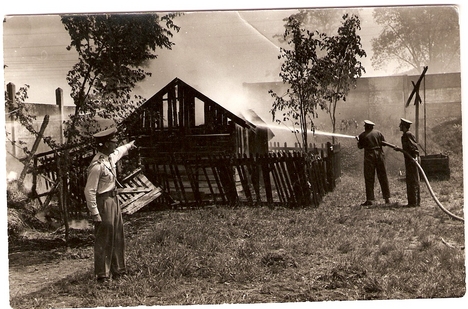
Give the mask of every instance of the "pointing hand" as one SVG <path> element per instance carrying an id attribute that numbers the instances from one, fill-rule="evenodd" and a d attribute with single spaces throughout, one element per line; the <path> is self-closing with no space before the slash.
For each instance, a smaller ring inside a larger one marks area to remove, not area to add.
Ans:
<path id="1" fill-rule="evenodd" d="M 137 148 L 137 146 L 135 144 L 135 140 L 134 140 L 129 143 L 130 147 L 130 149 Z"/>

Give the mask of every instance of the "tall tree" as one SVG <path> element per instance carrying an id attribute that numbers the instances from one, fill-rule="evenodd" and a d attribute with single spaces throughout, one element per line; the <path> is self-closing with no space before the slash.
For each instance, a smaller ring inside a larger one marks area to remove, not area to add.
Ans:
<path id="1" fill-rule="evenodd" d="M 290 121 L 301 129 L 293 131 L 301 136 L 303 150 L 307 152 L 307 137 L 309 130 L 314 131 L 314 124 L 313 120 L 317 115 L 317 108 L 325 109 L 330 115 L 334 133 L 336 129 L 336 119 L 335 115 L 337 105 L 340 100 L 345 101 L 350 88 L 355 86 L 357 80 L 365 70 L 358 58 L 366 56 L 365 52 L 362 48 L 361 40 L 357 32 L 360 28 L 360 18 L 356 15 L 343 14 L 341 24 L 333 37 L 317 31 L 313 33 L 301 27 L 304 19 L 297 20 L 295 15 L 291 16 L 285 30 L 283 37 L 293 49 L 281 49 L 280 59 L 284 59 L 280 74 L 284 83 L 288 85 L 287 94 L 279 95 L 270 90 L 271 94 L 275 100 L 273 104 L 272 113 L 275 120 L 278 112 L 283 111 L 282 118 L 276 118 L 276 122 L 283 123 Z"/>
<path id="2" fill-rule="evenodd" d="M 409 71 L 420 74 L 424 66 L 428 66 L 433 73 L 456 72 L 460 72 L 460 34 L 458 12 L 456 6 L 424 6 L 407 8 L 403 7 L 387 8 L 381 8 L 374 10 L 373 16 L 376 23 L 383 27 L 382 31 L 377 38 L 372 39 L 373 55 L 371 59 L 374 68 L 379 69 L 396 62 L 396 72 Z"/>
<path id="3" fill-rule="evenodd" d="M 339 101 L 346 101 L 346 97 L 351 87 L 355 88 L 357 79 L 361 77 L 365 69 L 359 59 L 366 56 L 366 52 L 362 48 L 361 37 L 356 33 L 361 29 L 360 24 L 360 20 L 358 16 L 345 14 L 342 18 L 342 24 L 338 29 L 336 36 L 326 36 L 323 45 L 327 55 L 322 60 L 322 65 L 325 71 L 321 80 L 322 87 L 325 93 L 325 98 L 328 103 L 326 109 L 329 114 L 332 125 L 332 132 L 336 133 L 336 109 Z M 331 141 L 335 142 L 335 137 L 333 136 Z"/>
<path id="4" fill-rule="evenodd" d="M 295 134 L 298 141 L 301 140 L 300 144 L 303 151 L 307 153 L 307 135 L 308 129 L 313 127 L 313 119 L 316 115 L 316 109 L 321 100 L 319 88 L 321 71 L 317 54 L 321 49 L 321 44 L 320 35 L 300 28 L 301 22 L 292 15 L 288 21 L 283 37 L 287 42 L 291 49 L 287 49 L 281 48 L 278 58 L 284 60 L 281 69 L 280 76 L 285 84 L 289 86 L 285 94 L 279 95 L 272 90 L 268 91 L 274 99 L 271 112 L 275 121 L 283 124 L 291 122 L 294 128 L 292 130 Z M 277 117 L 281 111 L 283 115 Z M 298 125 L 299 129 L 295 129 Z"/>
<path id="5" fill-rule="evenodd" d="M 136 96 L 132 99 L 131 94 L 133 89 L 137 83 L 142 81 L 152 74 L 143 69 L 151 60 L 157 58 L 156 49 L 161 48 L 171 49 L 174 43 L 169 40 L 173 35 L 172 31 L 179 31 L 179 27 L 173 23 L 173 19 L 180 14 L 174 13 L 161 16 L 153 13 L 143 14 L 110 14 L 88 15 L 65 15 L 60 18 L 71 38 L 71 42 L 67 49 L 75 49 L 78 54 L 78 61 L 69 72 L 67 78 L 68 83 L 71 87 L 71 96 L 76 107 L 75 112 L 67 123 L 65 133 L 68 143 L 80 137 L 79 126 L 87 126 L 91 134 L 98 129 L 92 120 L 97 115 L 103 118 L 111 118 L 118 119 L 124 117 L 142 102 L 143 98 Z"/>
<path id="6" fill-rule="evenodd" d="M 67 49 L 75 49 L 78 54 L 78 61 L 68 73 L 67 78 L 68 83 L 71 87 L 71 93 L 75 106 L 75 112 L 65 124 L 64 135 L 66 140 L 64 150 L 58 158 L 59 164 L 58 174 L 61 206 L 65 227 L 65 236 L 68 240 L 67 196 L 67 183 L 75 181 L 80 172 L 71 168 L 70 146 L 89 141 L 90 135 L 100 129 L 95 116 L 118 121 L 133 111 L 144 99 L 139 96 L 132 97 L 133 89 L 137 83 L 142 81 L 152 74 L 142 69 L 153 59 L 157 58 L 155 51 L 159 48 L 171 49 L 174 44 L 170 39 L 173 35 L 172 31 L 179 31 L 179 27 L 173 23 L 173 19 L 180 14 L 172 13 L 161 16 L 153 13 L 145 14 L 64 15 L 61 19 L 71 38 L 71 42 Z"/>

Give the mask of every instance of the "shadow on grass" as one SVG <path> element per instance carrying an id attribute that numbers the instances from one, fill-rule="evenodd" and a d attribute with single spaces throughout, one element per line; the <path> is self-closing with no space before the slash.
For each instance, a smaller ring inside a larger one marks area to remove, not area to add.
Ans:
<path id="1" fill-rule="evenodd" d="M 406 207 L 406 205 L 396 202 L 388 204 L 376 204 L 368 206 L 360 206 L 360 208 L 365 209 L 379 209 L 383 210 L 396 209 L 407 209 L 416 208 L 414 207 Z"/>

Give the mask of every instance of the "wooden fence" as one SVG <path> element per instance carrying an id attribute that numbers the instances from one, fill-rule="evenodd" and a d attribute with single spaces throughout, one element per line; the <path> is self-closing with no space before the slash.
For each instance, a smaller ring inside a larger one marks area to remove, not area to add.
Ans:
<path id="1" fill-rule="evenodd" d="M 203 155 L 195 153 L 167 154 L 152 155 L 144 152 L 140 153 L 141 175 L 162 192 L 155 200 L 155 204 L 170 204 L 174 200 L 178 201 L 177 207 L 199 207 L 210 204 L 225 205 L 280 205 L 288 207 L 299 207 L 318 206 L 326 193 L 334 189 L 339 169 L 339 152 L 336 151 L 339 145 L 327 145 L 327 148 L 306 155 L 300 152 L 291 151 L 275 152 L 263 155 L 231 155 L 223 154 Z M 95 151 L 85 147 L 68 151 L 68 160 L 73 160 L 75 170 L 72 178 L 70 173 L 62 173 L 63 179 L 59 180 L 60 160 L 64 153 L 50 152 L 35 155 L 34 162 L 33 187 L 37 198 L 49 200 L 57 196 L 62 210 L 70 218 L 80 218 L 88 213 L 83 191 L 86 180 L 86 170 Z M 36 192 L 37 177 L 45 178 L 45 190 L 41 193 Z M 123 184 L 128 177 L 120 180 Z M 130 190 L 131 184 L 124 189 Z"/>
<path id="2" fill-rule="evenodd" d="M 68 149 L 62 149 L 59 151 L 50 151 L 38 154 L 34 156 L 34 166 L 32 170 L 33 179 L 32 192 L 34 197 L 38 199 L 42 207 L 46 207 L 55 198 L 61 209 L 61 212 L 71 218 L 75 218 L 79 219 L 88 213 L 86 206 L 84 195 L 84 188 L 86 183 L 87 173 L 87 169 L 95 152 L 94 148 L 79 146 Z M 73 161 L 72 166 L 74 170 L 72 174 L 70 171 L 65 171 L 61 160 L 66 160 Z M 42 188 L 38 188 L 38 178 L 44 179 Z"/>
<path id="3" fill-rule="evenodd" d="M 332 187 L 334 188 L 336 182 L 341 176 L 341 144 L 332 144 L 328 142 L 324 145 L 323 143 L 320 148 L 315 144 L 309 143 L 308 147 L 308 151 L 311 155 L 318 156 L 324 159 L 328 164 L 329 168 L 327 169 L 327 173 L 330 173 L 329 178 L 332 183 Z M 278 142 L 270 143 L 269 150 L 274 153 L 281 152 L 297 152 L 301 151 L 301 147 L 298 143 L 294 143 L 294 146 L 289 146 L 286 142 L 282 145 Z"/>
<path id="4" fill-rule="evenodd" d="M 208 204 L 249 205 L 283 205 L 288 207 L 313 206 L 318 206 L 325 194 L 335 188 L 337 173 L 341 169 L 334 164 L 339 163 L 339 155 L 334 156 L 333 149 L 329 149 L 324 156 L 313 154 L 305 155 L 300 152 L 277 152 L 264 155 L 239 155 L 235 156 L 229 155 L 170 154 L 155 156 L 142 156 L 143 169 L 149 180 L 159 186 L 183 206 L 200 206 Z"/>

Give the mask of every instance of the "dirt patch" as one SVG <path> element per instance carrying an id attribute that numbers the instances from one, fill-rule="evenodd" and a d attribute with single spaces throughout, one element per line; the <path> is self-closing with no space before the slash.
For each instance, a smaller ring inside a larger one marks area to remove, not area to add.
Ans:
<path id="1" fill-rule="evenodd" d="M 94 264 L 93 246 L 94 242 L 93 229 L 91 225 L 81 225 L 81 228 L 70 228 L 68 242 L 65 241 L 65 232 L 63 227 L 53 231 L 47 230 L 25 229 L 17 236 L 8 238 L 8 253 L 10 300 L 18 296 L 29 295 L 44 289 L 49 289 L 71 275 L 75 275 L 79 273 L 92 275 Z M 131 218 L 125 218 L 126 237 L 130 238 L 137 233 L 138 229 L 145 225 L 149 219 L 144 216 L 140 218 L 137 213 Z M 74 301 L 67 302 L 67 295 L 61 295 L 61 303 L 54 304 L 60 308 L 63 304 L 70 304 Z"/>
<path id="2" fill-rule="evenodd" d="M 57 236 L 61 231 L 54 233 L 50 233 L 34 231 L 25 231 L 18 237 L 14 239 L 9 239 L 9 251 L 8 255 L 9 269 L 10 300 L 15 297 L 33 293 L 50 286 L 55 283 L 66 278 L 68 276 L 77 272 L 91 272 L 93 265 L 93 251 L 92 247 L 93 241 L 92 232 L 87 230 L 82 231 L 71 231 L 68 246 L 63 238 Z"/>

